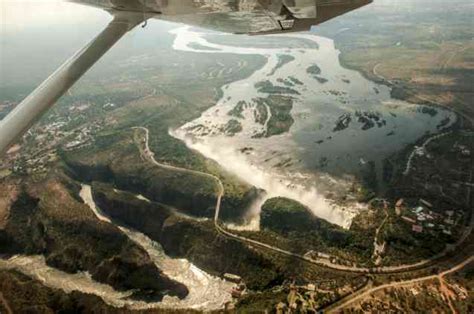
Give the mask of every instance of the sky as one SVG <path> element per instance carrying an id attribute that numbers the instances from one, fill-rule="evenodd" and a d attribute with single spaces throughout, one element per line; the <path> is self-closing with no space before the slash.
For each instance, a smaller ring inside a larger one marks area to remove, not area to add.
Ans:
<path id="1" fill-rule="evenodd" d="M 93 8 L 74 3 L 70 3 L 63 0 L 0 0 L 2 36 L 8 33 L 21 31 L 33 27 L 39 27 L 46 28 L 61 25 L 96 23 L 101 21 L 109 15 L 106 12 Z"/>
<path id="2" fill-rule="evenodd" d="M 0 88 L 21 85 L 29 89 L 38 84 L 75 52 L 94 38 L 107 24 L 111 20 L 111 16 L 106 12 L 100 9 L 81 5 L 63 0 L 0 0 Z M 348 14 L 346 18 L 362 14 L 365 18 L 373 16 L 383 17 L 384 12 L 398 10 L 403 17 L 408 17 L 423 8 L 434 9 L 446 6 L 472 12 L 474 8 L 474 0 L 453 0 L 448 2 L 444 0 L 375 0 L 372 4 Z M 107 60 L 111 60 L 114 55 L 120 53 L 124 54 L 143 53 L 144 49 L 137 52 L 131 48 L 146 46 L 151 49 L 160 42 L 165 41 L 163 29 L 168 27 L 164 23 L 152 20 L 146 29 L 138 28 L 128 34 L 100 61 L 99 65 Z M 323 29 L 334 25 L 339 28 L 343 20 L 337 19 L 322 25 Z"/>
<path id="3" fill-rule="evenodd" d="M 62 0 L 0 0 L 0 87 L 23 85 L 30 87 L 38 84 L 75 52 L 92 40 L 107 24 L 111 20 L 111 16 L 106 12 L 102 10 L 73 3 Z"/>

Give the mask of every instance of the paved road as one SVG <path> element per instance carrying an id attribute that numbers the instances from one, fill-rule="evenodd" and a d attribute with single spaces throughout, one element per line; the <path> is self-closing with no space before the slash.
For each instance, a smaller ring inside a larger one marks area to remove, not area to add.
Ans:
<path id="1" fill-rule="evenodd" d="M 311 264 L 335 270 L 357 273 L 368 274 L 383 274 L 398 273 L 416 269 L 425 266 L 442 257 L 454 248 L 448 248 L 431 258 L 416 263 L 396 266 L 370 267 L 349 266 L 331 263 L 328 259 L 312 259 L 303 255 L 295 253 L 258 241 L 235 234 L 223 228 L 219 222 L 219 216 L 222 198 L 224 196 L 225 190 L 221 180 L 217 176 L 207 173 L 168 165 L 160 163 L 155 160 L 153 152 L 149 149 L 149 130 L 144 127 L 136 127 L 133 129 L 139 129 L 145 132 L 145 149 L 139 148 L 143 157 L 159 167 L 163 168 L 196 175 L 214 179 L 218 185 L 217 199 L 214 218 L 214 224 L 217 232 L 223 235 L 246 243 L 276 252 L 281 254 L 299 259 Z M 458 246 L 464 242 L 471 233 L 474 223 L 474 214 L 472 216 L 470 227 L 466 230 L 461 238 L 454 246 Z"/>
<path id="2" fill-rule="evenodd" d="M 389 215 L 387 211 L 387 206 L 388 206 L 386 201 L 384 201 L 384 210 L 385 216 L 381 223 L 378 227 L 375 232 L 373 244 L 374 248 L 373 252 L 372 259 L 375 259 L 374 264 L 377 265 L 380 263 L 380 253 L 384 252 L 385 245 L 385 241 L 380 245 L 378 244 L 378 240 L 379 234 L 389 217 Z"/>
<path id="3" fill-rule="evenodd" d="M 163 164 L 156 161 L 149 147 L 149 130 L 143 127 L 138 127 L 134 129 L 139 129 L 145 132 L 145 149 L 139 148 L 143 157 L 158 166 L 163 168 L 196 175 L 214 179 L 218 185 L 217 199 L 215 209 L 214 224 L 217 232 L 223 235 L 245 243 L 267 249 L 281 254 L 299 259 L 311 264 L 337 270 L 358 273 L 375 274 L 373 273 L 384 274 L 397 273 L 425 267 L 435 260 L 442 257 L 462 244 L 468 238 L 472 231 L 474 224 L 474 215 L 471 215 L 470 227 L 466 229 L 461 237 L 454 246 L 447 248 L 443 251 L 429 259 L 412 264 L 393 266 L 388 266 L 371 268 L 334 264 L 329 261 L 324 259 L 316 260 L 264 243 L 235 234 L 223 228 L 219 223 L 219 216 L 222 198 L 225 192 L 222 182 L 218 177 L 211 174 L 193 170 Z M 461 263 L 437 275 L 426 276 L 400 282 L 395 282 L 371 288 L 370 285 L 344 298 L 342 303 L 329 310 L 331 312 L 339 310 L 352 303 L 370 294 L 386 288 L 390 288 L 403 286 L 438 278 L 442 283 L 442 277 L 449 273 L 457 271 L 474 260 L 473 255 Z"/>
<path id="4" fill-rule="evenodd" d="M 429 144 L 433 141 L 450 134 L 453 132 L 449 131 L 447 132 L 440 133 L 428 138 L 429 139 L 425 140 L 421 146 L 415 146 L 415 147 L 409 156 L 407 160 L 405 171 L 404 170 L 403 175 L 407 176 L 411 170 L 412 164 L 413 159 L 418 149 L 423 148 L 424 150 L 427 146 Z"/>
<path id="5" fill-rule="evenodd" d="M 371 288 L 363 289 L 356 293 L 352 295 L 348 296 L 346 301 L 344 301 L 338 305 L 327 310 L 327 313 L 333 313 L 342 309 L 356 301 L 357 301 L 371 294 L 384 289 L 389 288 L 394 288 L 401 287 L 418 283 L 425 281 L 436 279 L 442 280 L 445 275 L 455 272 L 461 269 L 470 263 L 474 261 L 474 256 L 472 256 L 467 259 L 453 267 L 439 274 L 435 275 L 426 276 L 404 281 L 390 283 Z"/>

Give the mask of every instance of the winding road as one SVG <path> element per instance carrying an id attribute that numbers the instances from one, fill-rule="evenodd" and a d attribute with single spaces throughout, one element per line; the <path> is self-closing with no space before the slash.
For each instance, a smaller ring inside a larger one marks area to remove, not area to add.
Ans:
<path id="1" fill-rule="evenodd" d="M 444 276 L 457 271 L 461 269 L 470 263 L 474 261 L 474 256 L 471 257 L 458 264 L 451 268 L 439 274 L 435 275 L 426 276 L 398 282 L 394 282 L 387 284 L 380 285 L 372 288 L 368 287 L 359 291 L 354 294 L 348 296 L 346 301 L 343 298 L 342 302 L 335 306 L 327 309 L 327 313 L 333 313 L 338 311 L 359 300 L 371 294 L 384 289 L 401 287 L 435 279 L 442 281 Z"/>
<path id="2" fill-rule="evenodd" d="M 403 272 L 429 267 L 431 263 L 447 254 L 465 242 L 473 230 L 474 222 L 474 215 L 471 215 L 470 226 L 465 231 L 461 237 L 453 247 L 447 248 L 443 251 L 429 259 L 412 264 L 367 268 L 369 267 L 348 266 L 331 263 L 329 260 L 323 259 L 317 260 L 298 254 L 264 243 L 235 234 L 223 228 L 219 222 L 219 214 L 223 195 L 224 196 L 225 190 L 221 180 L 217 176 L 204 172 L 162 164 L 155 160 L 154 155 L 149 146 L 149 130 L 144 127 L 134 127 L 135 130 L 142 130 L 145 135 L 144 148 L 138 147 L 143 158 L 162 168 L 191 174 L 204 177 L 211 178 L 216 181 L 218 188 L 214 219 L 214 224 L 216 231 L 220 234 L 239 241 L 275 252 L 302 260 L 310 264 L 335 270 L 355 273 L 370 274 L 391 274 Z M 372 288 L 365 288 L 354 293 L 343 299 L 348 299 L 344 303 L 330 310 L 339 309 L 369 294 L 385 288 L 401 286 L 437 278 L 441 278 L 445 275 L 460 269 L 474 260 L 474 256 L 471 255 L 468 259 L 457 265 L 437 275 L 416 278 L 406 281 L 389 283 Z"/>
<path id="3" fill-rule="evenodd" d="M 214 223 L 217 232 L 228 237 L 253 245 L 302 260 L 311 264 L 336 270 L 356 273 L 369 274 L 384 274 L 397 273 L 417 269 L 426 265 L 446 255 L 453 248 L 449 248 L 431 258 L 415 263 L 395 266 L 369 267 L 348 266 L 333 263 L 326 259 L 319 259 L 317 260 L 295 253 L 258 241 L 233 233 L 223 228 L 219 222 L 219 216 L 222 198 L 224 196 L 225 190 L 221 180 L 217 176 L 203 172 L 169 165 L 161 163 L 155 160 L 154 155 L 149 146 L 149 130 L 144 127 L 135 127 L 132 129 L 137 129 L 142 130 L 145 134 L 144 148 L 139 148 L 143 158 L 162 168 L 209 178 L 215 180 L 218 186 L 217 199 L 215 208 Z M 454 246 L 458 246 L 464 242 L 471 233 L 474 222 L 474 214 L 469 227 Z"/>

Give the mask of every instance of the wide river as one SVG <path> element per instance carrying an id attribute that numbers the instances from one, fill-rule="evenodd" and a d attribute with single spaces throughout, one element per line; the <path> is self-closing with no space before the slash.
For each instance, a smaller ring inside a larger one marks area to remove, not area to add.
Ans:
<path id="1" fill-rule="evenodd" d="M 249 183 L 267 191 L 267 197 L 282 196 L 297 200 L 306 205 L 318 216 L 348 228 L 359 204 L 354 202 L 343 207 L 334 205 L 327 197 L 332 194 L 347 195 L 354 181 L 373 162 L 380 178 L 382 161 L 428 134 L 435 134 L 452 125 L 456 120 L 456 115 L 448 110 L 413 104 L 393 99 L 390 94 L 390 88 L 367 80 L 359 72 L 342 67 L 339 61 L 339 53 L 331 39 L 316 36 L 312 34 L 276 35 L 261 37 L 237 36 L 205 32 L 188 27 L 182 27 L 170 31 L 176 36 L 173 45 L 174 50 L 204 54 L 220 54 L 224 53 L 265 56 L 267 63 L 247 78 L 223 86 L 221 99 L 197 119 L 186 124 L 170 133 Z M 258 99 L 266 98 L 270 95 L 290 97 L 293 103 L 291 114 L 294 122 L 288 132 L 268 137 L 259 135 L 268 131 L 272 112 L 268 105 L 264 106 L 266 113 L 264 121 L 257 122 L 258 110 Z M 249 214 L 249 226 L 258 227 L 259 207 L 262 200 Z M 239 127 L 236 132 L 226 132 L 230 120 L 238 121 Z M 214 77 L 221 74 L 217 72 L 207 74 Z M 239 102 L 245 105 L 236 108 Z M 267 88 L 262 89 L 262 81 Z"/>

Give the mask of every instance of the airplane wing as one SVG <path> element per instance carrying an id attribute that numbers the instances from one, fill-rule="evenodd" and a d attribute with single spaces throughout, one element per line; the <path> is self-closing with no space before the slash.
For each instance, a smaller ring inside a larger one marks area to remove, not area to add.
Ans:
<path id="1" fill-rule="evenodd" d="M 307 31 L 312 27 L 340 15 L 371 3 L 373 0 L 137 0 L 133 1 L 121 0 L 70 0 L 74 2 L 95 6 L 108 10 L 120 10 L 138 12 L 150 14 L 155 18 L 225 32 L 237 34 L 260 34 Z"/>
<path id="2" fill-rule="evenodd" d="M 109 11 L 114 17 L 112 21 L 99 35 L 67 61 L 28 96 L 6 117 L 0 121 L 0 158 L 9 147 L 16 141 L 99 59 L 125 34 L 139 24 L 152 17 L 164 20 L 173 21 L 220 31 L 242 34 L 259 34 L 289 32 L 309 30 L 313 26 L 370 3 L 373 0 L 70 0 L 73 2 L 96 7 Z"/>

